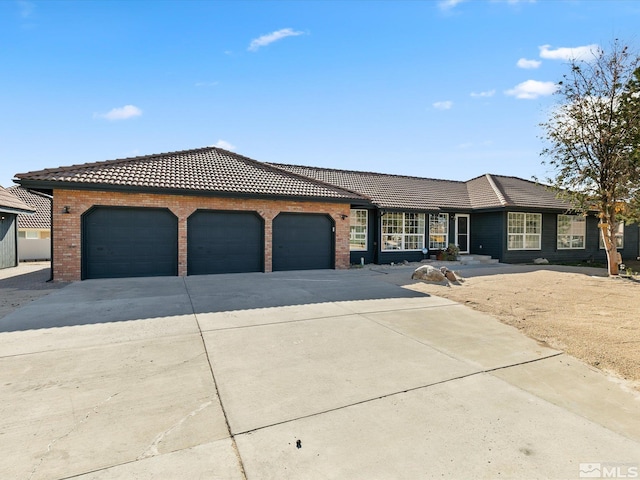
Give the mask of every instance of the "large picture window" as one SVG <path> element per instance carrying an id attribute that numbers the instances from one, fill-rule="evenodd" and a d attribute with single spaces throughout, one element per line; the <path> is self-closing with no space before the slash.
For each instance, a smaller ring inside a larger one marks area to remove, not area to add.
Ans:
<path id="1" fill-rule="evenodd" d="M 541 250 L 541 245 L 542 219 L 542 214 L 512 212 L 508 212 L 508 250 Z"/>
<path id="2" fill-rule="evenodd" d="M 586 220 L 584 216 L 572 215 L 557 215 L 557 249 L 585 249 L 585 242 Z"/>
<path id="3" fill-rule="evenodd" d="M 445 213 L 438 214 L 429 214 L 429 250 L 445 250 L 448 246 L 449 215 Z"/>
<path id="4" fill-rule="evenodd" d="M 350 230 L 349 245 L 351 251 L 366 251 L 367 249 L 368 214 L 367 210 L 361 209 L 352 209 L 350 212 Z"/>
<path id="5" fill-rule="evenodd" d="M 381 217 L 382 239 L 382 250 L 386 251 L 401 250 L 420 250 L 424 247 L 425 227 L 425 215 L 416 213 L 392 212 L 388 212 Z"/>

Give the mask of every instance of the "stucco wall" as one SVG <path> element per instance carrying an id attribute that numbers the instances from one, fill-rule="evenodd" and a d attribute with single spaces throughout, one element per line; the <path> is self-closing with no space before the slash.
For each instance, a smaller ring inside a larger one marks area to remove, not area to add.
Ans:
<path id="1" fill-rule="evenodd" d="M 335 266 L 340 269 L 349 267 L 349 222 L 350 204 L 257 199 L 230 198 L 156 194 L 97 191 L 65 190 L 55 189 L 53 196 L 53 276 L 55 281 L 75 281 L 81 279 L 82 250 L 82 214 L 94 206 L 120 206 L 169 208 L 178 218 L 178 274 L 183 277 L 187 272 L 187 218 L 198 209 L 227 210 L 244 210 L 255 211 L 265 220 L 265 244 L 264 259 L 266 272 L 272 272 L 272 220 L 281 212 L 319 213 L 331 215 L 335 222 Z M 68 205 L 70 213 L 62 213 Z"/>

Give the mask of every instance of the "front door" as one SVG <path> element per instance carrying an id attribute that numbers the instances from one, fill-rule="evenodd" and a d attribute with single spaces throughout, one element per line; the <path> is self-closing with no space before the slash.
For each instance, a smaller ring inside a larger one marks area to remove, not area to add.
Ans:
<path id="1" fill-rule="evenodd" d="M 455 231 L 456 239 L 456 243 L 459 248 L 459 253 L 464 254 L 469 254 L 469 228 L 470 218 L 469 214 L 456 214 L 456 220 L 455 224 L 456 232 Z"/>

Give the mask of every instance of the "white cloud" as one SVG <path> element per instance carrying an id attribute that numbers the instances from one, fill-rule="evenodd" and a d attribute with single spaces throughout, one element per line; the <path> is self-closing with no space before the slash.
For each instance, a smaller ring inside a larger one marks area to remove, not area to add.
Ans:
<path id="1" fill-rule="evenodd" d="M 528 69 L 536 69 L 540 66 L 542 62 L 538 60 L 530 60 L 525 58 L 521 58 L 517 61 L 517 65 L 519 68 Z"/>
<path id="2" fill-rule="evenodd" d="M 438 4 L 439 8 L 443 10 L 449 10 L 455 8 L 458 4 L 462 3 L 467 0 L 441 0 Z"/>
<path id="3" fill-rule="evenodd" d="M 512 89 L 505 91 L 504 93 L 509 96 L 514 96 L 519 99 L 534 99 L 543 96 L 552 95 L 558 88 L 557 84 L 553 82 L 543 82 L 535 80 L 528 80 L 519 84 Z"/>
<path id="4" fill-rule="evenodd" d="M 126 105 L 122 107 L 115 108 L 106 113 L 102 114 L 94 114 L 94 118 L 103 118 L 112 121 L 119 120 L 123 120 L 143 115 L 142 114 L 142 110 L 134 105 Z"/>
<path id="5" fill-rule="evenodd" d="M 476 98 L 486 98 L 494 96 L 496 91 L 495 92 L 495 89 L 492 90 L 480 92 L 472 92 L 469 96 Z"/>
<path id="6" fill-rule="evenodd" d="M 600 51 L 599 45 L 595 44 L 591 44 L 589 45 L 574 47 L 562 47 L 551 50 L 550 45 L 543 45 L 539 47 L 541 58 L 557 60 L 584 60 L 589 61 L 596 57 Z"/>
<path id="7" fill-rule="evenodd" d="M 439 101 L 432 104 L 433 107 L 439 110 L 447 110 L 451 109 L 453 105 L 453 101 Z"/>
<path id="8" fill-rule="evenodd" d="M 300 31 L 295 31 L 290 28 L 286 28 L 264 35 L 252 40 L 248 48 L 249 51 L 256 51 L 260 48 L 287 37 L 303 35 L 305 33 Z"/>
<path id="9" fill-rule="evenodd" d="M 21 17 L 25 18 L 30 17 L 34 10 L 35 10 L 35 6 L 32 2 L 25 0 L 18 0 L 17 4 L 20 10 L 20 13 Z"/>
<path id="10" fill-rule="evenodd" d="M 195 85 L 197 87 L 213 87 L 218 85 L 220 83 L 218 82 L 196 82 Z"/>
<path id="11" fill-rule="evenodd" d="M 236 146 L 235 146 L 228 142 L 224 140 L 220 139 L 217 143 L 212 146 L 220 148 L 227 150 L 232 151 L 236 149 Z"/>

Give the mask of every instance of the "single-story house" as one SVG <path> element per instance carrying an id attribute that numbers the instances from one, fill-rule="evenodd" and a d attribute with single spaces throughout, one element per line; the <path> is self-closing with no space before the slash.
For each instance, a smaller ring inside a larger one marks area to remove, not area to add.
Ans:
<path id="1" fill-rule="evenodd" d="M 46 194 L 25 189 L 19 186 L 7 187 L 7 191 L 21 200 L 25 203 L 35 208 L 35 213 L 31 214 L 19 214 L 17 218 L 18 224 L 18 245 L 19 261 L 26 261 L 47 260 L 51 260 L 51 219 L 52 197 Z"/>
<path id="2" fill-rule="evenodd" d="M 540 256 L 552 261 L 604 260 L 606 254 L 599 244 L 597 218 L 573 214 L 568 206 L 543 185 L 517 178 L 489 174 L 464 182 L 259 162 L 223 149 L 208 147 L 197 149 L 42 170 L 16 175 L 16 181 L 23 187 L 53 195 L 53 278 L 66 281 L 109 277 L 204 274 L 330 268 L 346 268 L 353 263 L 384 263 L 421 260 L 429 252 L 446 249 L 449 243 L 458 244 L 461 254 L 482 254 L 509 263 L 529 262 Z M 638 257 L 638 225 L 621 226 L 619 241 L 623 258 Z"/>
<path id="3" fill-rule="evenodd" d="M 18 198 L 11 194 L 4 188 L 0 186 L 0 269 L 5 268 L 14 267 L 18 265 L 18 249 L 17 216 L 20 214 L 29 214 L 35 212 L 35 209 L 28 205 Z"/>

